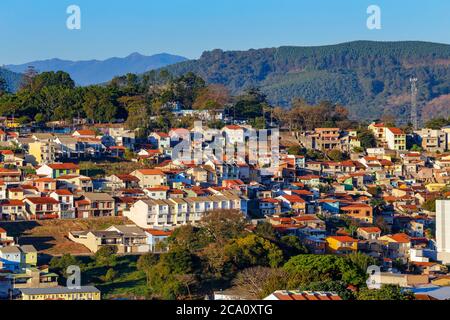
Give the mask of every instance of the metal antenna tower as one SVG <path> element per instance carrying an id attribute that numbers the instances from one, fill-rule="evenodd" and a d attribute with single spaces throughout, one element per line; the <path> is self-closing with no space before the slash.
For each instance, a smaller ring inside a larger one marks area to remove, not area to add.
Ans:
<path id="1" fill-rule="evenodd" d="M 419 123 L 417 105 L 417 92 L 418 94 L 417 83 L 418 79 L 414 77 L 412 77 L 411 79 L 410 77 L 411 89 L 411 122 L 415 131 L 419 129 Z"/>

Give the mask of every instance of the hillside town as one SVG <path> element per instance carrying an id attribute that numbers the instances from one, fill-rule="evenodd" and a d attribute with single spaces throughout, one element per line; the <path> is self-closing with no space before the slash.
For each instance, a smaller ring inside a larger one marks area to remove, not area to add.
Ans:
<path id="1" fill-rule="evenodd" d="M 32 241 L 23 241 L 24 228 L 17 232 L 17 225 L 87 221 L 122 218 L 121 223 L 67 231 L 63 240 L 85 248 L 84 255 L 107 259 L 111 256 L 151 257 L 170 253 L 180 242 L 181 230 L 187 226 L 200 227 L 211 222 L 213 214 L 222 215 L 220 224 L 238 213 L 244 223 L 243 235 L 234 242 L 253 236 L 272 245 L 278 241 L 262 235 L 262 228 L 276 239 L 290 239 L 290 246 L 305 256 L 330 257 L 362 256 L 370 258 L 373 273 L 360 269 L 369 279 L 362 290 L 380 291 L 384 286 L 394 286 L 418 300 L 450 300 L 450 242 L 446 236 L 450 231 L 450 126 L 406 132 L 399 128 L 376 121 L 361 129 L 317 128 L 310 130 L 288 130 L 275 127 L 258 131 L 250 125 L 231 123 L 220 129 L 209 129 L 198 122 L 190 129 L 172 128 L 166 131 L 153 131 L 144 139 L 121 123 L 91 124 L 38 131 L 21 125 L 12 118 L 3 118 L 0 133 L 0 297 L 4 299 L 45 300 L 49 299 L 100 300 L 103 293 L 93 282 L 71 290 L 64 285 L 65 271 L 55 270 L 55 261 L 66 253 L 55 254 L 50 264 L 45 249 Z M 251 295 L 238 285 L 212 288 L 208 299 L 329 300 L 347 299 L 345 291 L 353 294 L 359 288 L 349 280 L 343 292 L 325 288 L 296 290 L 280 286 L 262 296 Z M 291 261 L 302 255 L 293 254 L 287 265 L 299 267 L 302 261 Z M 375 145 L 367 149 L 362 139 L 374 138 Z M 114 278 L 116 271 L 110 267 L 104 278 Z M 270 253 L 268 266 L 274 267 L 282 262 L 273 263 Z M 245 263 L 245 267 L 257 267 L 259 263 Z M 200 235 L 193 234 L 192 246 Z"/>

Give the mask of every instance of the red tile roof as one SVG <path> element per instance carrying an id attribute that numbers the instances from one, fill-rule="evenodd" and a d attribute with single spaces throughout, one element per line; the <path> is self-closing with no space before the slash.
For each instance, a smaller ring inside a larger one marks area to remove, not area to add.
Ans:
<path id="1" fill-rule="evenodd" d="M 381 233 L 381 229 L 377 227 L 360 227 L 359 229 L 368 233 Z"/>
<path id="2" fill-rule="evenodd" d="M 283 195 L 282 197 L 288 201 L 288 202 L 295 203 L 305 203 L 305 200 L 304 200 L 300 197 L 296 195 Z"/>
<path id="3" fill-rule="evenodd" d="M 73 195 L 71 191 L 66 189 L 57 189 L 59 190 L 55 190 L 54 192 L 59 195 Z"/>
<path id="4" fill-rule="evenodd" d="M 7 200 L 0 203 L 0 206 L 23 206 L 23 201 L 21 200 Z"/>
<path id="5" fill-rule="evenodd" d="M 243 128 L 237 125 L 228 125 L 224 128 L 228 129 L 233 130 L 242 130 Z"/>
<path id="6" fill-rule="evenodd" d="M 277 291 L 272 294 L 279 300 L 288 301 L 295 301 L 302 300 L 307 301 L 311 300 L 315 301 L 324 300 L 341 300 L 343 299 L 339 296 L 335 294 L 327 292 L 305 292 L 285 291 Z"/>
<path id="7" fill-rule="evenodd" d="M 154 229 L 146 229 L 144 230 L 154 236 L 169 236 L 173 233 L 170 231 L 166 231 Z"/>
<path id="8" fill-rule="evenodd" d="M 123 181 L 130 182 L 137 182 L 140 180 L 136 177 L 131 175 L 125 174 L 116 174 L 115 176 L 121 180 Z"/>
<path id="9" fill-rule="evenodd" d="M 155 134 L 162 138 L 168 138 L 169 136 L 169 134 L 162 132 L 159 132 L 155 133 Z"/>
<path id="10" fill-rule="evenodd" d="M 52 198 L 48 197 L 32 197 L 25 199 L 27 200 L 34 204 L 58 204 L 60 203 L 56 200 Z"/>

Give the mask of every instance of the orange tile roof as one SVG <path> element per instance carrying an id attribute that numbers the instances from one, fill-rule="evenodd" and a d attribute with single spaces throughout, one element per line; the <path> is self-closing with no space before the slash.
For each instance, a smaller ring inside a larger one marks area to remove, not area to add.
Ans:
<path id="1" fill-rule="evenodd" d="M 164 172 L 158 169 L 139 169 L 141 170 L 136 170 L 140 173 L 144 175 L 164 175 Z"/>
<path id="2" fill-rule="evenodd" d="M 390 238 L 399 243 L 408 243 L 410 242 L 410 238 L 407 234 L 403 233 L 400 233 L 396 234 L 389 236 Z"/>
<path id="3" fill-rule="evenodd" d="M 54 192 L 59 195 L 73 195 L 71 191 L 66 189 L 57 189 L 59 190 L 55 190 Z"/>
<path id="4" fill-rule="evenodd" d="M 172 194 L 184 194 L 184 191 L 179 189 L 171 189 L 169 192 Z"/>
<path id="5" fill-rule="evenodd" d="M 151 191 L 166 191 L 166 192 L 170 190 L 170 187 L 166 186 L 160 186 L 162 187 L 158 187 L 146 188 L 146 190 Z"/>
<path id="6" fill-rule="evenodd" d="M 87 136 L 96 136 L 96 132 L 92 130 L 78 130 L 74 132 L 74 134 L 77 133 L 80 135 Z"/>
<path id="7" fill-rule="evenodd" d="M 41 178 L 34 180 L 34 182 L 56 182 L 56 180 L 52 178 Z"/>
<path id="8" fill-rule="evenodd" d="M 341 208 L 341 209 L 345 211 L 348 210 L 362 208 L 373 208 L 369 205 L 365 204 L 361 203 L 362 204 L 357 204 L 353 203 L 355 204 L 351 204 Z"/>
<path id="9" fill-rule="evenodd" d="M 348 236 L 331 236 L 327 237 L 330 238 L 340 242 L 358 242 L 358 240 L 356 239 L 354 239 Z"/>
<path id="10" fill-rule="evenodd" d="M 404 134 L 403 130 L 402 130 L 398 128 L 388 128 L 392 133 L 396 135 L 400 135 Z"/>
<path id="11" fill-rule="evenodd" d="M 48 165 L 49 167 L 55 170 L 66 170 L 75 169 L 79 169 L 78 165 L 77 165 L 73 163 L 53 163 Z"/>
<path id="12" fill-rule="evenodd" d="M 360 227 L 359 229 L 368 233 L 380 233 L 381 231 L 381 229 L 377 227 Z"/>

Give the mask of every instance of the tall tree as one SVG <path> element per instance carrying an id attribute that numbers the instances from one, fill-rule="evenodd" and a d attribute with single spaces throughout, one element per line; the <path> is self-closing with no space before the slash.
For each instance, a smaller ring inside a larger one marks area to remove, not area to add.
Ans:
<path id="1" fill-rule="evenodd" d="M 113 103 L 112 98 L 107 88 L 102 87 L 98 86 L 90 86 L 84 96 L 83 109 L 87 116 L 91 121 L 98 122 L 102 122 L 104 121 L 109 122 L 113 121 L 116 115 L 117 111 L 117 107 Z"/>
<path id="2" fill-rule="evenodd" d="M 3 78 L 0 77 L 0 96 L 6 93 L 7 93 L 8 90 L 8 86 L 6 82 Z"/>

